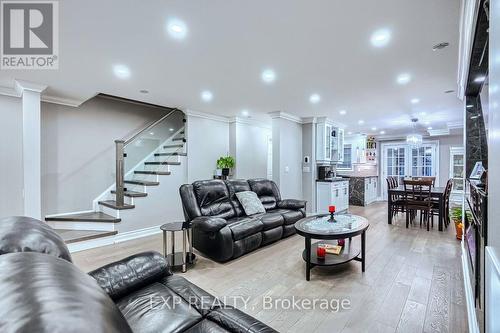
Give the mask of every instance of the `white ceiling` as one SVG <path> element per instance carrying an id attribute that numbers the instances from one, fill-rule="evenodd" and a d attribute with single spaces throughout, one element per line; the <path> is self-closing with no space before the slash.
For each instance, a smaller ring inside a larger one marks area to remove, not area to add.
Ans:
<path id="1" fill-rule="evenodd" d="M 60 0 L 60 70 L 32 71 L 0 71 L 0 86 L 12 87 L 14 78 L 49 84 L 48 95 L 85 100 L 100 92 L 158 104 L 231 116 L 240 115 L 242 109 L 249 109 L 251 117 L 260 118 L 268 112 L 278 110 L 304 117 L 327 116 L 346 125 L 348 131 L 372 133 L 371 127 L 375 126 L 391 135 L 408 132 L 411 114 L 417 114 L 421 121 L 429 121 L 434 129 L 446 127 L 446 122 L 462 122 L 462 105 L 455 93 L 445 94 L 445 90 L 456 89 L 460 0 L 371 0 L 355 1 L 313 0 L 192 1 L 128 0 L 98 1 Z M 179 18 L 187 24 L 188 34 L 184 40 L 171 39 L 165 28 L 168 18 Z M 371 34 L 380 27 L 392 30 L 392 39 L 386 48 L 374 48 L 370 43 Z M 130 67 L 131 77 L 125 80 L 114 77 L 112 68 L 115 63 Z M 278 76 L 273 84 L 264 84 L 260 77 L 262 69 L 273 68 Z M 412 81 L 404 86 L 396 84 L 396 76 L 404 72 L 412 74 Z M 202 90 L 211 90 L 214 99 L 208 104 L 199 98 Z M 444 41 L 451 43 L 448 48 L 434 53 L 431 46 Z M 314 105 L 308 101 L 311 93 L 319 93 L 321 101 Z M 411 98 L 420 98 L 420 103 L 414 106 L 410 103 Z M 347 109 L 347 115 L 339 116 L 340 109 Z M 140 93 L 141 88 L 149 90 L 149 94 Z M 365 124 L 357 125 L 360 118 Z"/>

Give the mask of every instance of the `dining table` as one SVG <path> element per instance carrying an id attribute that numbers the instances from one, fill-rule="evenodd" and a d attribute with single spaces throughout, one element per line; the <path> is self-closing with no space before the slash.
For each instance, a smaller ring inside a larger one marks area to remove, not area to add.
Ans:
<path id="1" fill-rule="evenodd" d="M 445 205 L 444 201 L 445 193 L 445 187 L 431 187 L 431 197 L 436 199 L 437 204 L 438 202 L 438 230 L 443 231 L 445 208 L 444 210 Z M 398 196 L 403 196 L 405 191 L 404 186 L 399 186 L 388 190 L 388 224 L 392 224 L 393 213 L 392 215 L 391 210 L 393 202 L 393 197 Z"/>

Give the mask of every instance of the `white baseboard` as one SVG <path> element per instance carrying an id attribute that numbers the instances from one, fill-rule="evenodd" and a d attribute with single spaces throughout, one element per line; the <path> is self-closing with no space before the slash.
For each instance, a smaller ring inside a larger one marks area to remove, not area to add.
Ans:
<path id="1" fill-rule="evenodd" d="M 156 234 L 161 233 L 160 225 L 156 226 L 120 233 L 116 235 L 95 239 L 80 242 L 72 243 L 68 244 L 68 248 L 71 253 L 82 251 L 123 242 L 135 239 L 151 236 Z"/>

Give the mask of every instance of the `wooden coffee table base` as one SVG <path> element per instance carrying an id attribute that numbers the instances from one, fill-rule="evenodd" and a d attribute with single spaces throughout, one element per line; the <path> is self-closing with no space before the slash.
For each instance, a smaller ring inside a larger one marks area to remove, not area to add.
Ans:
<path id="1" fill-rule="evenodd" d="M 326 254 L 324 259 L 316 257 L 318 244 L 331 244 L 336 245 L 337 241 L 332 241 L 324 240 L 311 244 L 311 237 L 305 237 L 305 248 L 302 255 L 303 259 L 306 263 L 306 280 L 310 281 L 310 272 L 313 267 L 318 266 L 334 266 L 344 264 L 353 260 L 361 262 L 362 268 L 362 272 L 365 272 L 365 250 L 366 230 L 361 233 L 361 249 L 352 245 L 351 238 L 345 240 L 345 244 L 340 254 L 339 255 L 331 254 Z"/>

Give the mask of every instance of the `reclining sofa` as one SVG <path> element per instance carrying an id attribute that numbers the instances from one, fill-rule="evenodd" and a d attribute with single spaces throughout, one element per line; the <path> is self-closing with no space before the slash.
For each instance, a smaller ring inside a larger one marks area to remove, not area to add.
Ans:
<path id="1" fill-rule="evenodd" d="M 274 242 L 295 233 L 294 223 L 305 217 L 306 202 L 302 200 L 288 199 L 282 200 L 279 190 L 275 182 L 265 179 L 253 179 L 249 180 L 209 180 L 197 181 L 192 184 L 185 184 L 180 187 L 180 193 L 186 222 L 191 222 L 193 233 L 193 246 L 199 251 L 208 257 L 219 262 L 224 262 L 239 257 L 260 247 Z M 255 191 L 267 212 L 248 216 L 235 195 L 240 191 Z"/>
<path id="2" fill-rule="evenodd" d="M 26 217 L 0 218 L 0 332 L 5 333 L 128 333 L 211 332 L 264 333 L 276 331 L 261 322 L 231 306 L 225 304 L 179 275 L 172 274 L 164 257 L 156 252 L 140 253 L 102 267 L 86 274 L 71 263 L 71 256 L 62 239 L 46 223 Z"/>

